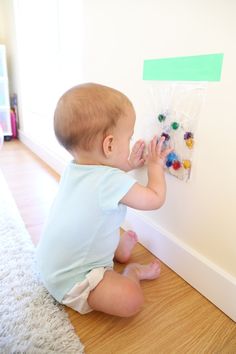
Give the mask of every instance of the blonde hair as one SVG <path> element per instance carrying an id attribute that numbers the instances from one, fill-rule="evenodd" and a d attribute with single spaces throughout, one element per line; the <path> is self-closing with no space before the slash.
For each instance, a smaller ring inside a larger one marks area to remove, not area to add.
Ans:
<path id="1" fill-rule="evenodd" d="M 109 130 L 116 126 L 117 122 L 121 117 L 126 115 L 128 107 L 133 109 L 132 103 L 130 101 L 125 95 L 115 89 L 98 84 L 91 83 L 87 83 L 73 87 L 62 95 L 57 104 L 54 115 L 54 126 L 55 134 L 59 142 L 69 151 L 71 151 L 75 148 L 80 148 L 89 151 L 94 145 L 95 140 L 98 136 L 105 137 Z"/>

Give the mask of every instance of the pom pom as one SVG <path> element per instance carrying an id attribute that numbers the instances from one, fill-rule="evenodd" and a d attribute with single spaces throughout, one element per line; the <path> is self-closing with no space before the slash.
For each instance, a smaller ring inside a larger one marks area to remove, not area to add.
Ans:
<path id="1" fill-rule="evenodd" d="M 179 127 L 179 123 L 177 122 L 172 122 L 171 126 L 173 130 L 177 130 Z"/>
<path id="2" fill-rule="evenodd" d="M 159 114 L 158 117 L 159 122 L 161 122 L 165 121 L 166 117 L 164 114 Z"/>
<path id="3" fill-rule="evenodd" d="M 174 170 L 178 170 L 181 166 L 181 165 L 180 161 L 176 160 L 178 161 L 174 161 L 172 165 L 172 166 Z"/>

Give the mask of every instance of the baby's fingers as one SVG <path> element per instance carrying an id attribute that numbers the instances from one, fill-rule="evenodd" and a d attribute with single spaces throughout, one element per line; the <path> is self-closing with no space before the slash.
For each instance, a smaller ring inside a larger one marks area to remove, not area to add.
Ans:
<path id="1" fill-rule="evenodd" d="M 136 155 L 136 153 L 140 153 L 140 151 L 142 152 L 144 148 L 145 144 L 143 140 L 138 140 L 134 145 L 132 149 L 132 150 Z"/>
<path id="2" fill-rule="evenodd" d="M 174 148 L 172 147 L 168 147 L 170 148 L 166 148 L 162 153 L 163 158 L 166 158 L 170 153 L 174 151 Z"/>
<path id="3" fill-rule="evenodd" d="M 144 151 L 145 145 L 144 141 L 140 141 L 140 143 L 138 145 L 137 149 L 136 154 L 139 158 L 143 155 Z"/>
<path id="4" fill-rule="evenodd" d="M 165 140 L 165 137 L 161 137 L 156 147 L 158 155 L 160 156 L 162 153 L 163 148 L 163 144 Z"/>
<path id="5" fill-rule="evenodd" d="M 156 146 L 157 140 L 157 136 L 154 136 L 150 142 L 149 141 L 148 148 L 148 158 L 150 159 L 154 157 L 156 153 Z"/>
<path id="6" fill-rule="evenodd" d="M 153 153 L 157 152 L 156 151 L 156 149 L 158 141 L 158 137 L 155 135 L 151 141 L 150 144 L 152 154 Z"/>

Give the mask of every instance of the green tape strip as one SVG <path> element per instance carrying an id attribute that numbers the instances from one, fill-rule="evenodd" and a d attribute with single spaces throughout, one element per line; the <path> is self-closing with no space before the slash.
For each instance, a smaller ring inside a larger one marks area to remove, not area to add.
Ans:
<path id="1" fill-rule="evenodd" d="M 174 81 L 220 81 L 221 77 L 221 72 L 223 60 L 223 54 L 211 54 L 207 55 L 203 55 L 183 57 L 170 58 L 166 58 L 150 60 L 145 60 L 143 68 L 143 79 L 146 80 Z"/>

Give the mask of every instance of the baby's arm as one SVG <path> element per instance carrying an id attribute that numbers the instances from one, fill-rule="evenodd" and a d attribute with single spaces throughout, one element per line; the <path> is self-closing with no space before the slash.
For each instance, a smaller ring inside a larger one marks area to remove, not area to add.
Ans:
<path id="1" fill-rule="evenodd" d="M 148 176 L 148 181 L 147 186 L 143 186 L 137 183 L 134 184 L 126 195 L 122 199 L 120 202 L 128 206 L 136 209 L 145 210 L 152 210 L 157 209 L 162 206 L 165 200 L 166 192 L 166 186 L 164 172 L 164 165 L 166 156 L 174 149 L 170 148 L 166 149 L 161 148 L 165 139 L 163 136 L 157 144 L 157 137 L 155 136 L 151 141 L 148 146 L 147 168 Z"/>

